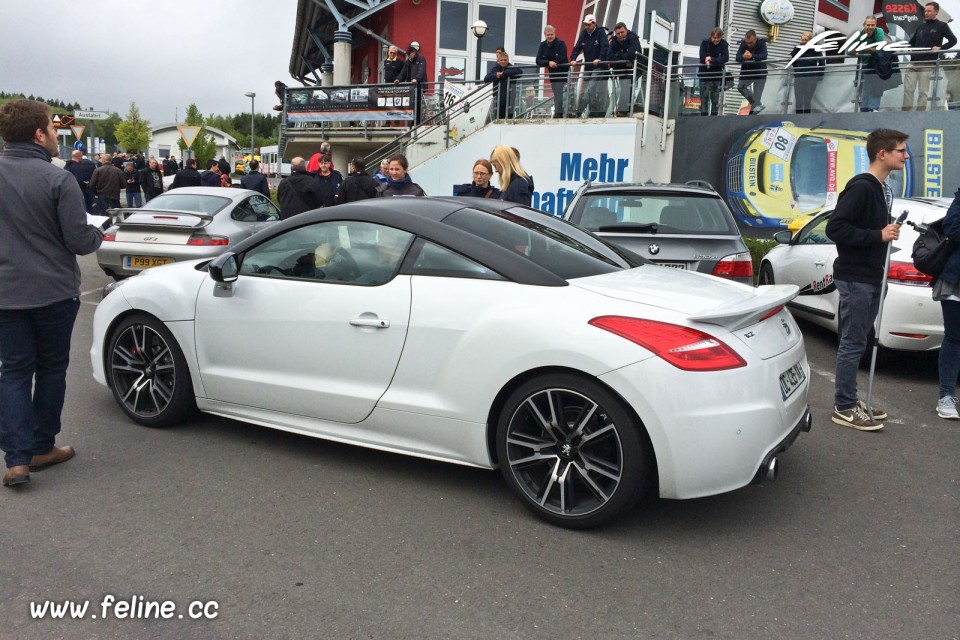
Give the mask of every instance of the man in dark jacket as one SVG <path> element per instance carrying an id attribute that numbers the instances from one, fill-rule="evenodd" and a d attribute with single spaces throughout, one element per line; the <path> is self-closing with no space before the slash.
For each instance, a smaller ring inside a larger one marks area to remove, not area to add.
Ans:
<path id="1" fill-rule="evenodd" d="M 427 69 L 425 60 L 419 55 L 420 45 L 417 41 L 413 41 L 410 45 L 406 53 L 406 60 L 402 69 L 394 83 L 410 82 L 415 83 L 416 93 L 415 124 L 419 124 L 421 120 L 422 102 L 422 98 L 425 85 L 428 81 Z"/>
<path id="2" fill-rule="evenodd" d="M 836 362 L 835 387 L 835 405 L 832 422 L 860 430 L 869 431 L 881 429 L 887 413 L 875 407 L 869 409 L 857 397 L 857 374 L 860 361 L 867 347 L 867 338 L 879 311 L 888 243 L 899 237 L 900 226 L 889 221 L 893 194 L 886 181 L 890 172 L 903 168 L 908 155 L 905 142 L 908 136 L 902 132 L 886 129 L 876 129 L 868 135 L 866 146 L 870 164 L 868 171 L 851 179 L 840 194 L 825 231 L 828 237 L 836 243 L 837 255 L 833 268 L 833 277 L 839 296 L 840 339 Z"/>
<path id="3" fill-rule="evenodd" d="M 725 65 L 729 60 L 729 44 L 723 37 L 723 30 L 718 27 L 711 30 L 709 38 L 702 40 L 699 50 L 699 58 L 700 66 L 698 71 L 700 91 L 700 115 L 718 115 L 720 106 L 720 97 L 724 76 Z"/>
<path id="4" fill-rule="evenodd" d="M 163 163 L 163 171 L 165 176 L 176 176 L 181 168 L 174 156 L 169 156 Z"/>
<path id="5" fill-rule="evenodd" d="M 750 114 L 756 114 L 762 112 L 765 108 L 761 101 L 767 74 L 767 51 L 766 40 L 758 37 L 753 29 L 747 31 L 739 46 L 736 56 L 736 60 L 741 63 L 741 71 L 737 89 L 750 104 Z"/>
<path id="6" fill-rule="evenodd" d="M 372 198 L 376 197 L 377 181 L 365 172 L 366 164 L 362 157 L 354 157 L 350 162 L 351 170 L 341 184 L 334 197 L 335 204 L 339 204 Z"/>
<path id="7" fill-rule="evenodd" d="M 185 168 L 179 171 L 176 175 L 169 189 L 184 187 L 202 186 L 202 179 L 197 167 L 197 161 L 193 158 L 187 159 Z"/>
<path id="8" fill-rule="evenodd" d="M 145 201 L 148 202 L 155 197 L 163 192 L 163 186 L 162 177 L 157 159 L 151 156 L 145 169 L 140 172 L 140 184 L 142 188 Z"/>
<path id="9" fill-rule="evenodd" d="M 51 157 L 58 153 L 58 134 L 45 104 L 23 99 L 7 102 L 0 110 L 0 134 L 6 145 L 0 161 L 0 282 L 0 447 L 5 453 L 5 471 L 1 484 L 14 488 L 30 482 L 30 472 L 65 462 L 75 455 L 73 448 L 54 445 L 60 431 L 73 326 L 79 309 L 81 275 L 76 256 L 95 252 L 104 238 L 100 230 L 87 223 L 82 193 L 73 176 L 51 164 Z"/>
<path id="10" fill-rule="evenodd" d="M 617 116 L 628 116 L 632 110 L 633 82 L 634 68 L 639 57 L 640 47 L 639 37 L 633 32 L 628 30 L 624 22 L 618 22 L 614 29 L 614 37 L 610 42 L 608 58 L 613 75 L 619 80 L 620 89 L 615 111 Z"/>
<path id="11" fill-rule="evenodd" d="M 587 14 L 584 19 L 583 24 L 584 28 L 571 51 L 570 58 L 575 61 L 582 52 L 586 71 L 584 98 L 588 105 L 590 117 L 605 117 L 607 105 L 606 96 L 606 85 L 607 75 L 603 63 L 609 57 L 609 44 L 606 30 L 596 24 L 596 17 L 592 14 Z"/>
<path id="12" fill-rule="evenodd" d="M 94 198 L 94 194 L 89 190 L 88 185 L 91 178 L 96 168 L 96 164 L 92 161 L 84 157 L 83 151 L 78 150 L 74 150 L 71 155 L 71 160 L 66 163 L 64 168 L 75 176 L 83 194 L 86 212 L 91 214 Z"/>
<path id="13" fill-rule="evenodd" d="M 100 158 L 101 164 L 92 175 L 88 187 L 97 197 L 97 204 L 99 208 L 100 215 L 105 215 L 108 209 L 121 207 L 120 194 L 126 185 L 126 178 L 124 171 L 113 165 L 109 154 L 102 154 Z"/>
<path id="14" fill-rule="evenodd" d="M 387 56 L 383 63 L 384 75 L 384 83 L 394 83 L 398 78 L 405 63 L 398 58 L 399 53 L 396 46 L 390 45 L 388 48 Z"/>
<path id="15" fill-rule="evenodd" d="M 924 23 L 918 27 L 909 41 L 910 48 L 928 48 L 932 51 L 910 53 L 911 61 L 903 73 L 904 96 L 903 111 L 915 110 L 922 111 L 927 109 L 929 85 L 935 66 L 935 62 L 940 56 L 939 49 L 952 49 L 957 43 L 957 39 L 947 24 L 937 19 L 940 7 L 937 2 L 929 2 L 924 5 Z"/>
<path id="16" fill-rule="evenodd" d="M 224 156 L 220 156 L 222 157 L 217 161 L 217 165 L 221 175 L 228 175 L 228 176 L 232 173 L 231 168 L 229 163 Z"/>
<path id="17" fill-rule="evenodd" d="M 508 55 L 505 51 L 497 55 L 497 63 L 484 78 L 484 83 L 493 83 L 493 100 L 497 119 L 504 119 L 508 117 L 508 109 L 515 102 L 510 99 L 516 88 L 515 81 L 522 73 L 521 69 L 510 64 Z"/>
<path id="18" fill-rule="evenodd" d="M 207 160 L 205 172 L 201 173 L 201 186 L 216 187 L 221 187 L 221 182 L 220 177 L 221 173 L 217 161 L 213 159 Z"/>
<path id="19" fill-rule="evenodd" d="M 266 178 L 263 174 L 259 172 L 260 163 L 256 160 L 251 160 L 249 165 L 250 169 L 249 173 L 241 178 L 241 187 L 247 189 L 257 191 L 268 198 L 270 197 L 269 186 Z"/>
<path id="20" fill-rule="evenodd" d="M 549 77 L 554 99 L 554 118 L 564 118 L 564 108 L 565 92 L 569 67 L 568 49 L 564 42 L 556 37 L 556 30 L 554 26 L 548 24 L 544 30 L 544 40 L 540 44 L 536 57 L 537 66 L 545 68 Z"/>
<path id="21" fill-rule="evenodd" d="M 303 212 L 322 207 L 322 196 L 319 183 L 315 177 L 307 173 L 307 164 L 304 158 L 298 156 L 291 159 L 291 175 L 280 182 L 277 192 L 281 219 L 286 219 Z"/>

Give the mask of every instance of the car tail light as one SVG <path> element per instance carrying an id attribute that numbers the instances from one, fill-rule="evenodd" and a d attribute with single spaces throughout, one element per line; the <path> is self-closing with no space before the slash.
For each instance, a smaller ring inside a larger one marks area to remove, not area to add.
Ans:
<path id="1" fill-rule="evenodd" d="M 214 236 L 195 234 L 187 240 L 187 245 L 192 246 L 226 246 L 230 243 L 228 237 L 218 236 Z"/>
<path id="2" fill-rule="evenodd" d="M 708 334 L 691 328 L 649 320 L 618 316 L 602 316 L 590 320 L 589 324 L 618 335 L 647 349 L 677 368 L 688 371 L 720 371 L 746 366 L 746 362 L 732 349 L 721 341 Z"/>
<path id="3" fill-rule="evenodd" d="M 733 254 L 723 257 L 717 263 L 712 272 L 714 276 L 729 278 L 752 278 L 753 274 L 753 266 L 752 257 L 748 251 L 743 253 Z"/>
<path id="4" fill-rule="evenodd" d="M 105 242 L 112 241 L 116 241 L 116 234 L 114 231 L 113 233 L 105 232 L 103 235 L 103 241 Z"/>
<path id="5" fill-rule="evenodd" d="M 918 271 L 913 264 L 909 262 L 891 261 L 887 275 L 888 281 L 907 285 L 928 287 L 932 286 L 932 277 Z"/>

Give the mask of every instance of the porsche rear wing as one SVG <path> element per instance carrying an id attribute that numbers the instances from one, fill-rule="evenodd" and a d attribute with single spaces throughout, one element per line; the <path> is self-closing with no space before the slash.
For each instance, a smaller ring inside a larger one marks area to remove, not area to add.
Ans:
<path id="1" fill-rule="evenodd" d="M 117 208 L 106 211 L 112 223 L 118 226 L 157 227 L 177 227 L 197 229 L 207 226 L 214 220 L 214 215 L 193 211 L 165 209 L 130 208 Z"/>

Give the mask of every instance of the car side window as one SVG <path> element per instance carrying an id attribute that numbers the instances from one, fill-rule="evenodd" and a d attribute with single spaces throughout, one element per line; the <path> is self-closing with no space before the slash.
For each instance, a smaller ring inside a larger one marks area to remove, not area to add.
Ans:
<path id="1" fill-rule="evenodd" d="M 797 244 L 805 245 L 818 244 L 834 244 L 832 240 L 827 237 L 826 231 L 826 227 L 829 220 L 829 216 L 823 216 L 819 221 L 802 229 Z"/>
<path id="2" fill-rule="evenodd" d="M 256 195 L 248 198 L 236 206 L 231 214 L 231 219 L 241 222 L 253 222 L 272 221 L 279 220 L 279 212 L 272 202 L 261 195 Z"/>
<path id="3" fill-rule="evenodd" d="M 411 272 L 414 275 L 441 277 L 452 277 L 478 279 L 504 279 L 500 275 L 491 269 L 473 260 L 446 248 L 428 241 L 419 241 L 419 247 L 413 248 L 417 254 Z"/>
<path id="4" fill-rule="evenodd" d="M 413 234 L 390 227 L 359 221 L 327 221 L 292 229 L 249 250 L 243 255 L 239 274 L 249 276 L 317 281 L 332 283 L 366 285 L 384 284 L 395 276 L 413 238 Z"/>

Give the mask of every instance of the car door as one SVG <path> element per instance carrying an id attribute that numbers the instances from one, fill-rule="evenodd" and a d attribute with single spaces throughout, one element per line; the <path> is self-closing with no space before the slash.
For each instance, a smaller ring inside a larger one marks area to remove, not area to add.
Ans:
<path id="1" fill-rule="evenodd" d="M 802 310 L 826 317 L 832 317 L 835 313 L 835 286 L 833 282 L 833 264 L 837 254 L 834 242 L 827 237 L 825 230 L 831 211 L 818 215 L 800 230 L 790 246 L 775 276 L 777 283 L 789 283 L 797 285 L 800 289 L 799 295 L 791 302 L 791 306 L 798 307 Z"/>
<path id="2" fill-rule="evenodd" d="M 210 281 L 202 288 L 197 301 L 196 324 L 197 355 L 204 391 L 213 400 L 345 423 L 358 423 L 368 416 L 389 385 L 400 358 L 408 328 L 411 301 L 410 276 L 396 276 L 402 256 L 413 237 L 404 231 L 361 222 L 325 222 L 292 229 L 251 249 L 243 255 L 238 279 L 227 287 Z"/>

